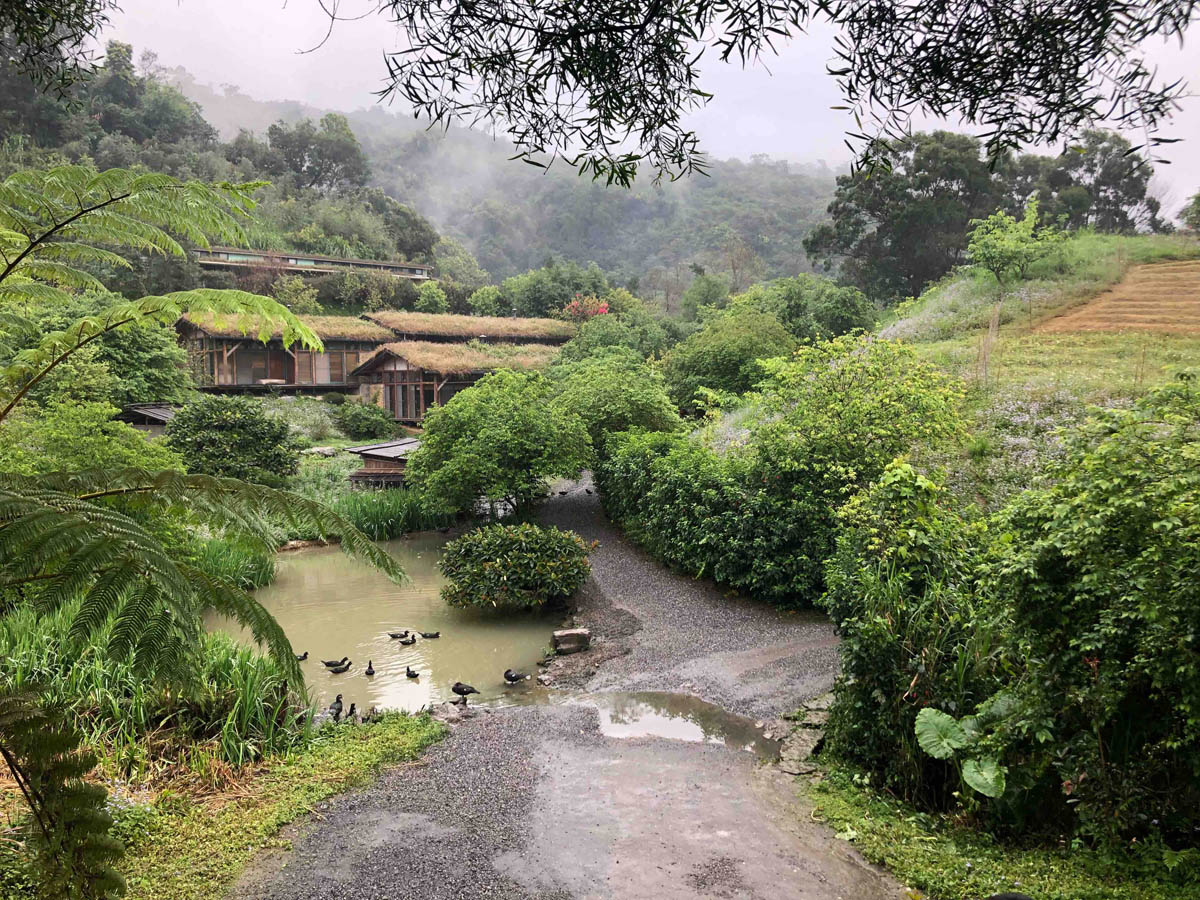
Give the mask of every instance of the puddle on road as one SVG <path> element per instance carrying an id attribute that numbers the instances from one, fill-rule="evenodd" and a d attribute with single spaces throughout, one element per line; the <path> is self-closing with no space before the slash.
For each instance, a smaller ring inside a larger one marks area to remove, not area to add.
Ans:
<path id="1" fill-rule="evenodd" d="M 502 614 L 451 608 L 439 597 L 443 579 L 435 564 L 446 538 L 436 534 L 418 534 L 380 544 L 401 562 L 411 581 L 397 586 L 375 570 L 346 556 L 336 547 L 317 547 L 280 554 L 276 581 L 254 595 L 279 621 L 297 653 L 310 653 L 302 666 L 311 698 L 323 709 L 340 692 L 347 707 L 354 701 L 362 711 L 374 706 L 412 711 L 453 697 L 449 687 L 459 679 L 478 688 L 481 700 L 497 699 L 505 693 L 502 674 L 507 667 L 532 672 L 562 615 Z M 441 638 L 404 646 L 389 637 L 388 632 L 402 630 L 441 631 Z M 320 660 L 351 658 L 352 668 L 343 675 L 329 675 Z M 211 630 L 224 630 L 245 641 L 251 638 L 234 624 L 216 617 L 207 623 Z M 407 665 L 421 674 L 417 679 L 406 678 Z M 377 673 L 370 679 L 364 675 L 369 660 Z"/>
<path id="2" fill-rule="evenodd" d="M 720 707 L 689 695 L 661 692 L 606 692 L 593 694 L 543 689 L 533 685 L 527 688 L 518 685 L 492 706 L 541 704 L 587 706 L 598 710 L 600 733 L 613 738 L 655 737 L 690 742 L 723 745 L 736 750 L 749 752 L 762 759 L 773 760 L 779 757 L 780 741 L 766 738 L 752 720 L 730 713 Z"/>

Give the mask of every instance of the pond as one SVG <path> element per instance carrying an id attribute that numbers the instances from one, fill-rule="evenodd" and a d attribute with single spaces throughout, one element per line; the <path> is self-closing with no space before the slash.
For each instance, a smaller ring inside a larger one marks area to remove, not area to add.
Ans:
<path id="1" fill-rule="evenodd" d="M 450 608 L 439 596 L 444 580 L 435 565 L 445 538 L 435 534 L 419 534 L 380 544 L 400 561 L 412 581 L 398 586 L 369 567 L 346 556 L 336 547 L 311 548 L 279 554 L 277 579 L 255 595 L 283 627 L 297 653 L 309 652 L 302 666 L 311 697 L 322 709 L 340 692 L 347 708 L 352 701 L 364 712 L 373 705 L 410 711 L 454 697 L 449 688 L 457 680 L 477 687 L 481 701 L 499 700 L 508 693 L 501 674 L 508 668 L 532 674 L 562 616 L 542 613 L 498 613 Z M 418 639 L 414 645 L 402 646 L 387 633 L 406 629 L 442 633 L 438 639 Z M 321 662 L 349 656 L 352 667 L 343 675 L 330 675 Z M 246 633 L 227 621 L 212 621 L 209 626 L 249 641 Z M 408 665 L 420 675 L 413 680 L 405 676 Z M 366 677 L 367 662 L 373 663 L 375 676 Z"/>

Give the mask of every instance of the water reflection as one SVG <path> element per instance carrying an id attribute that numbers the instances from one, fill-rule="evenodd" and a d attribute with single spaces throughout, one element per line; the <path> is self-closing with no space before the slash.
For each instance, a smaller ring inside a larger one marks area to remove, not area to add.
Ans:
<path id="1" fill-rule="evenodd" d="M 351 559 L 334 547 L 315 548 L 280 554 L 277 581 L 255 595 L 282 625 L 297 653 L 309 652 L 309 658 L 301 664 L 312 698 L 324 707 L 340 692 L 347 708 L 354 701 L 363 712 L 373 706 L 412 710 L 453 697 L 449 688 L 457 679 L 475 685 L 484 701 L 506 694 L 502 674 L 507 667 L 533 673 L 558 619 L 544 614 L 503 614 L 449 608 L 439 596 L 443 580 L 435 565 L 444 538 L 438 535 L 416 535 L 381 545 L 400 560 L 412 581 L 396 586 L 374 570 Z M 404 647 L 388 635 L 389 630 L 441 631 L 441 637 Z M 353 663 L 344 675 L 329 675 L 321 661 L 341 659 L 347 655 Z M 209 624 L 215 630 L 226 630 L 247 641 L 250 637 L 230 622 L 214 618 Z M 415 680 L 405 677 L 408 665 L 421 674 Z M 376 673 L 371 679 L 363 674 L 370 660 Z"/>

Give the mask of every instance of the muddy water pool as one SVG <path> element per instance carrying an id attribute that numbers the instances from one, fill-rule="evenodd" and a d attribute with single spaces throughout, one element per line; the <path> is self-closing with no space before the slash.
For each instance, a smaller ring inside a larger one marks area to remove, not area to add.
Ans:
<path id="1" fill-rule="evenodd" d="M 371 568 L 346 556 L 336 547 L 311 548 L 279 554 L 277 580 L 255 594 L 285 630 L 296 652 L 310 654 L 302 666 L 311 697 L 322 709 L 340 692 L 347 708 L 354 701 L 363 712 L 373 706 L 415 711 L 425 705 L 453 698 L 450 687 L 456 680 L 471 684 L 481 692 L 480 700 L 494 700 L 506 694 L 502 674 L 508 667 L 533 674 L 562 615 L 496 613 L 450 608 L 439 596 L 444 581 L 435 564 L 445 539 L 439 535 L 419 534 L 381 544 L 402 563 L 411 580 L 398 586 Z M 419 639 L 413 646 L 402 646 L 387 633 L 407 629 L 442 633 L 439 639 Z M 321 662 L 349 656 L 352 667 L 343 675 L 330 675 Z M 250 637 L 228 621 L 213 620 L 209 628 L 227 631 L 244 640 Z M 420 675 L 416 679 L 405 677 L 408 665 Z M 374 665 L 374 677 L 364 675 L 369 661 Z"/>

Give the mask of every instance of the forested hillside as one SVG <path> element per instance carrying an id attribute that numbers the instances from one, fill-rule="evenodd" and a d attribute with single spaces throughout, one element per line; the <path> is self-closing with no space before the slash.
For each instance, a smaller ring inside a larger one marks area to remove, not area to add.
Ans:
<path id="1" fill-rule="evenodd" d="M 768 159 L 713 161 L 708 176 L 656 185 L 645 181 L 631 190 L 610 189 L 581 177 L 561 163 L 546 171 L 533 166 L 511 164 L 512 146 L 468 129 L 428 130 L 420 123 L 378 108 L 347 114 L 373 168 L 372 183 L 430 219 L 442 231 L 463 241 L 495 281 L 543 264 L 550 255 L 580 262 L 594 261 L 619 282 L 638 281 L 651 290 L 677 296 L 692 278 L 691 264 L 735 274 L 735 290 L 762 276 L 782 276 L 812 270 L 801 244 L 804 238 L 826 216 L 825 209 L 833 195 L 835 171 Z M 220 93 L 177 69 L 165 74 L 229 140 L 242 128 L 261 134 L 276 120 L 318 119 L 324 112 L 295 102 L 259 102 L 232 88 Z"/>

